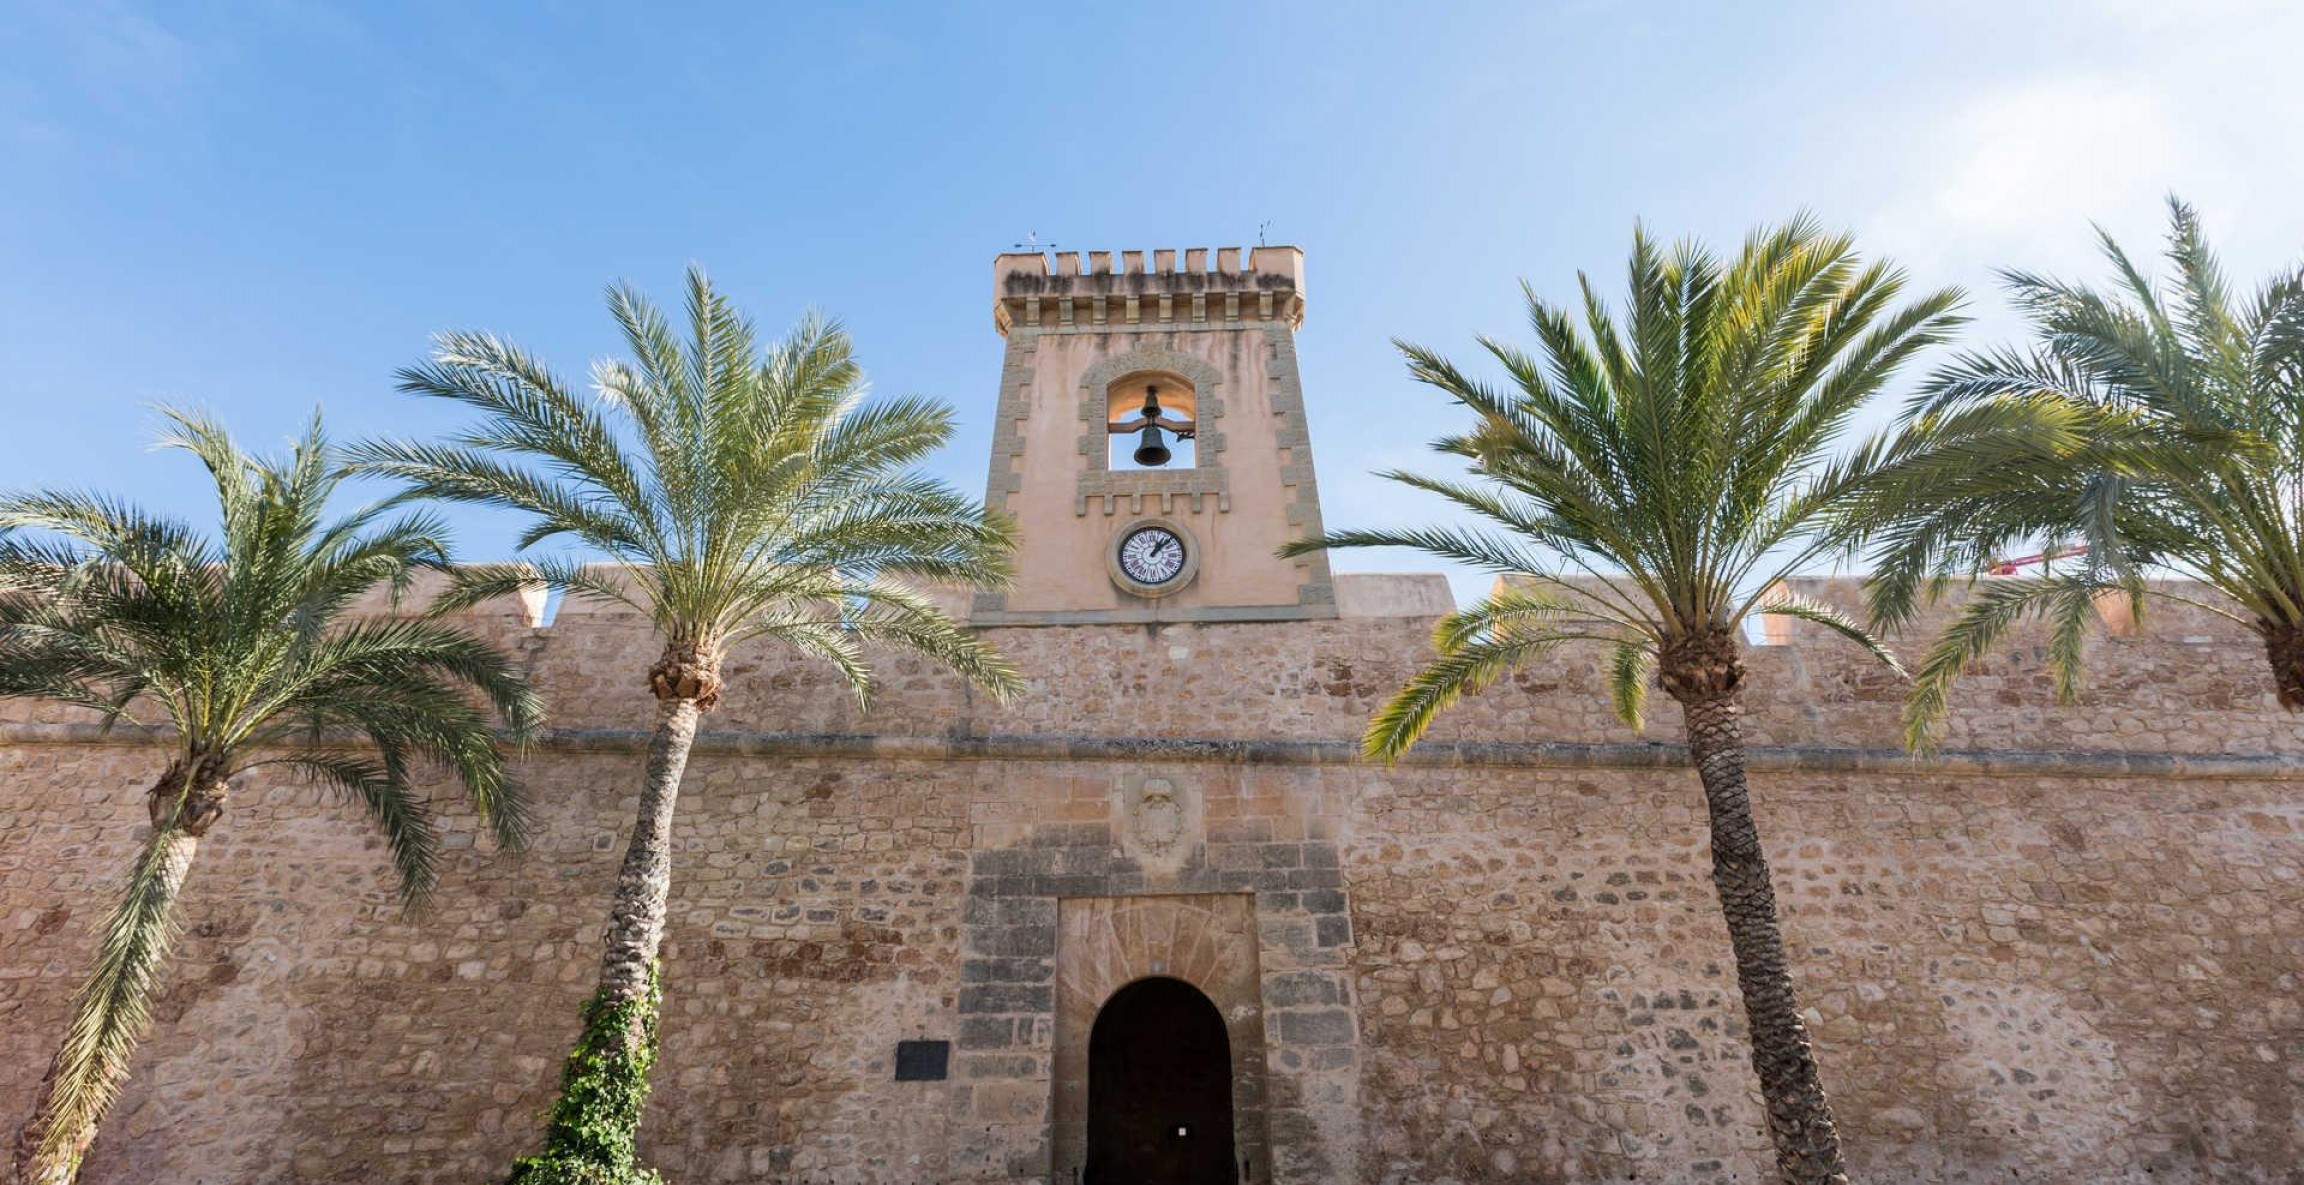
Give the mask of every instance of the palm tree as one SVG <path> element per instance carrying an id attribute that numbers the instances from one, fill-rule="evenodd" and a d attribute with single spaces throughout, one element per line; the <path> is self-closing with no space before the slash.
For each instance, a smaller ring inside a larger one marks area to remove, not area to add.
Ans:
<path id="1" fill-rule="evenodd" d="M 202 839 L 222 820 L 234 779 L 261 766 L 281 766 L 337 788 L 364 809 L 383 833 L 406 901 L 419 902 L 435 883 L 440 849 L 430 808 L 410 784 L 412 762 L 435 762 L 453 772 L 501 845 L 516 849 L 525 837 L 526 805 L 504 769 L 486 707 L 521 737 L 541 719 L 537 701 L 509 661 L 475 635 L 431 617 L 355 616 L 355 600 L 381 587 L 398 597 L 418 570 L 447 564 L 441 524 L 426 515 L 386 518 L 381 507 L 326 518 L 326 505 L 343 477 L 316 419 L 284 461 L 249 457 L 211 420 L 172 411 L 166 444 L 192 451 L 211 473 L 221 516 L 220 538 L 106 497 L 59 491 L 0 498 L 0 697 L 36 697 L 94 712 L 109 726 L 131 726 L 147 733 L 165 767 L 145 795 L 151 831 L 129 872 L 126 892 L 102 931 L 96 965 L 75 1000 L 71 1022 L 13 1150 L 15 1180 L 26 1185 L 70 1183 L 125 1078 L 177 926 L 177 903 Z"/>
<path id="2" fill-rule="evenodd" d="M 586 1012 L 586 1032 L 569 1061 L 543 1155 L 521 1162 L 514 1180 L 649 1180 L 632 1151 L 654 1048 L 656 963 L 667 909 L 673 808 L 699 719 L 722 695 L 722 659 L 734 644 L 770 637 L 831 664 L 864 702 L 873 685 L 867 645 L 920 652 L 1004 697 L 1021 685 L 1011 666 L 936 609 L 917 581 L 987 587 L 1006 579 L 1012 531 L 978 505 L 912 468 L 949 438 L 949 411 L 917 397 L 870 402 L 846 333 L 812 316 L 763 353 L 750 326 L 695 268 L 687 277 L 687 339 L 634 289 L 612 287 L 607 303 L 634 358 L 594 365 L 598 402 L 582 400 L 534 357 L 498 337 L 460 333 L 439 337 L 433 362 L 401 372 L 403 391 L 462 402 L 483 414 L 477 427 L 440 443 L 380 442 L 359 450 L 366 469 L 408 482 L 412 495 L 516 509 L 531 520 L 522 548 L 561 536 L 630 565 L 623 580 L 563 561 L 468 572 L 469 596 L 490 596 L 541 573 L 573 594 L 608 599 L 648 614 L 664 646 L 644 680 L 658 707 L 637 817 L 615 890 L 598 989 Z"/>
<path id="3" fill-rule="evenodd" d="M 2049 623 L 2048 657 L 2061 699 L 2079 692 L 2083 643 L 2101 605 L 2118 599 L 2135 615 L 2151 597 L 2190 604 L 2244 625 L 2261 636 L 2279 704 L 2304 711 L 2304 268 L 2278 273 L 2249 299 L 2236 300 L 2190 206 L 2171 198 L 2167 258 L 2175 274 L 2168 291 L 2153 283 L 2108 233 L 2097 231 L 2117 281 L 2110 293 L 2018 270 L 2003 273 L 2013 299 L 2033 324 L 2034 345 L 1963 355 L 1931 381 L 1910 410 L 1915 421 L 2029 403 L 2062 407 L 2092 424 L 2078 449 L 2037 444 L 2021 462 L 1998 474 L 1921 488 L 1882 510 L 1898 519 L 1871 586 L 1873 617 L 1886 625 L 1906 625 L 1947 576 L 1975 578 L 2018 547 L 2068 557 L 2039 577 L 1993 579 L 1979 584 L 1920 666 L 1907 714 L 1907 736 L 1916 747 L 1932 744 L 1953 682 L 2018 620 L 2037 614 Z M 2201 599 L 2143 581 L 2147 573 L 2197 578 L 2222 599 Z"/>
<path id="4" fill-rule="evenodd" d="M 1436 656 L 1378 711 L 1362 737 L 1365 756 L 1388 761 L 1404 755 L 1448 704 L 1567 642 L 1603 646 L 1617 714 L 1640 728 L 1650 679 L 1682 706 L 1687 744 L 1708 805 L 1714 879 L 1731 942 L 1780 1175 L 1788 1182 L 1844 1182 L 1844 1159 L 1789 976 L 1772 883 L 1750 803 L 1740 711 L 1742 630 L 1752 614 L 1790 614 L 1844 636 L 1893 669 L 1897 660 L 1861 626 L 1829 605 L 1783 591 L 1779 579 L 1849 547 L 1861 529 L 1842 512 L 1853 496 L 1918 453 L 1912 444 L 1878 439 L 1852 451 L 1839 448 L 1848 421 L 1902 364 L 1956 325 L 1957 292 L 1940 290 L 1898 307 L 1903 276 L 1884 263 L 1864 263 L 1847 237 L 1825 234 L 1807 216 L 1752 235 L 1729 264 L 1691 243 L 1667 250 L 1635 232 L 1625 324 L 1582 276 L 1580 309 L 1570 311 L 1524 290 L 1539 354 L 1483 337 L 1479 341 L 1510 379 L 1501 390 L 1469 377 L 1435 351 L 1400 342 L 1412 376 L 1474 411 L 1477 425 L 1434 446 L 1465 464 L 1468 481 L 1395 471 L 1383 476 L 1447 499 L 1487 527 L 1344 531 L 1289 544 L 1286 555 L 1337 547 L 1409 547 L 1502 576 L 1488 598 L 1444 618 L 1435 632 Z"/>

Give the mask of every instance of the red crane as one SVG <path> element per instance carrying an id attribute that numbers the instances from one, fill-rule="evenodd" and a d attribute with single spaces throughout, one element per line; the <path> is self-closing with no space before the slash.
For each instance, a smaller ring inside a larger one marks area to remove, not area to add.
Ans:
<path id="1" fill-rule="evenodd" d="M 2084 555 L 2090 550 L 2085 544 L 2077 547 L 2062 549 L 2048 549 L 2038 554 L 1999 560 L 1987 568 L 1987 574 L 1998 576 L 2015 576 L 2021 569 L 2059 559 Z"/>

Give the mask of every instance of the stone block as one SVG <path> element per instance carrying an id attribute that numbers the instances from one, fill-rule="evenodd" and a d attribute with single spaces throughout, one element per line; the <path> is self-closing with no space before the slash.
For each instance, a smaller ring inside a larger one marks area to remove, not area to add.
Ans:
<path id="1" fill-rule="evenodd" d="M 1029 926 L 971 927 L 967 933 L 967 950 L 970 955 L 992 957 L 1047 957 L 1053 955 L 1055 946 L 1054 927 Z"/>
<path id="2" fill-rule="evenodd" d="M 1293 1009 L 1277 1011 L 1270 1018 L 1277 1041 L 1284 1045 L 1310 1046 L 1350 1044 L 1356 1038 L 1352 1014 L 1340 1008 L 1323 1009 Z"/>
<path id="3" fill-rule="evenodd" d="M 1054 988 L 1044 985 L 996 984 L 964 986 L 958 993 L 958 1008 L 962 1014 L 1005 1014 L 1026 1013 L 1031 1014 L 1052 1012 L 1054 1005 Z"/>
<path id="4" fill-rule="evenodd" d="M 1047 958 L 971 958 L 962 963 L 961 976 L 963 983 L 976 984 L 1034 984 L 1051 982 L 1054 977 L 1054 964 Z"/>
<path id="5" fill-rule="evenodd" d="M 1286 1009 L 1309 1005 L 1337 1005 L 1344 1002 L 1344 986 L 1334 973 L 1322 971 L 1298 971 L 1282 974 L 1265 976 L 1262 985 L 1266 1006 L 1275 1009 Z"/>
<path id="6" fill-rule="evenodd" d="M 1003 1049 L 1020 1044 L 1018 1021 L 1009 1015 L 993 1016 L 964 1016 L 960 1018 L 956 1044 L 963 1049 Z"/>

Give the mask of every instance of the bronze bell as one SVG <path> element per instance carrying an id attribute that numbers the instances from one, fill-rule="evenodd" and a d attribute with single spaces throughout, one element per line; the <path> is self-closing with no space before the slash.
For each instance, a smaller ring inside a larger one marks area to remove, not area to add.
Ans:
<path id="1" fill-rule="evenodd" d="M 1136 418 L 1111 423 L 1107 430 L 1114 434 L 1137 431 L 1141 425 L 1139 446 L 1132 453 L 1134 464 L 1147 468 L 1165 466 L 1174 456 L 1159 425 L 1163 410 L 1159 404 L 1157 384 L 1148 384 L 1145 389 L 1144 402 Z M 1194 434 L 1191 422 L 1187 421 L 1170 429 L 1180 439 L 1191 439 Z"/>
<path id="2" fill-rule="evenodd" d="M 1133 459 L 1136 464 L 1147 467 L 1165 466 L 1171 459 L 1173 454 L 1165 442 L 1160 427 L 1148 424 L 1142 431 L 1139 444 L 1133 454 Z"/>

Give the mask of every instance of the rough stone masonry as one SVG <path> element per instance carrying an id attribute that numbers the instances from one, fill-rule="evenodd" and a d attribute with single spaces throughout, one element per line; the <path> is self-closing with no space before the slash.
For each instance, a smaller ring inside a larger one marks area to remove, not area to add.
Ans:
<path id="1" fill-rule="evenodd" d="M 1435 578 L 1341 576 L 1333 621 L 997 629 L 992 637 L 1031 674 L 1031 694 L 996 708 L 946 676 L 897 660 L 876 710 L 861 716 L 824 674 L 776 651 L 742 652 L 687 778 L 667 966 L 666 1050 L 645 1135 L 648 1154 L 679 1182 L 1059 1181 L 1078 1140 L 1080 1035 L 1104 993 L 1145 973 L 1183 976 L 1224 1008 L 1239 1066 L 1240 1141 L 1257 1181 L 1763 1181 L 1766 1163 L 1723 931 L 1706 881 L 1701 799 L 1665 703 L 1645 736 L 1612 722 L 1594 661 L 1576 654 L 1525 671 L 1446 717 L 1419 757 L 1389 770 L 1350 761 L 1350 738 L 1417 659 L 1445 591 Z M 2304 729 L 2275 707 L 2250 637 L 2175 607 L 2137 636 L 2098 638 L 2085 706 L 2054 707 L 2035 639 L 2015 641 L 1964 684 L 1946 758 L 1914 763 L 1891 749 L 1899 686 L 1832 639 L 1798 636 L 1752 653 L 1756 800 L 1778 867 L 1796 970 L 1856 1171 L 1864 1181 L 2286 1181 L 2304 1159 Z M 401 916 L 381 851 L 341 803 L 307 786 L 256 782 L 208 844 L 187 895 L 189 928 L 133 1079 L 87 1166 L 89 1182 L 485 1182 L 532 1143 L 592 972 L 603 909 L 638 782 L 649 642 L 643 622 L 579 604 L 542 628 L 508 604 L 474 612 L 551 695 L 558 732 L 521 766 L 541 806 L 539 839 L 523 859 L 466 846 L 428 916 Z M 134 842 L 154 756 L 128 738 L 15 706 L 0 736 L 0 1109 L 22 1115 Z M 951 1042 L 948 1078 L 894 1081 L 893 1051 L 905 1039 Z"/>
<path id="2" fill-rule="evenodd" d="M 1030 690 L 1003 707 L 921 664 L 892 659 L 870 716 L 826 673 L 775 649 L 740 650 L 688 768 L 677 827 L 662 1059 L 643 1144 L 677 1183 L 1073 1185 L 1124 1139 L 1178 1139 L 1203 1178 L 1297 1185 L 1480 1182 L 1760 1182 L 1769 1167 L 1725 934 L 1709 880 L 1702 798 L 1665 696 L 1645 736 L 1615 723 L 1594 655 L 1562 651 L 1450 711 L 1410 760 L 1386 769 L 1352 760 L 1362 722 L 1416 667 L 1451 596 L 1441 577 L 1332 574 L 1323 555 L 1282 562 L 1273 548 L 1323 525 L 1294 335 L 1306 311 L 1302 251 L 1248 250 L 1000 256 L 992 321 L 1005 340 L 985 500 L 1021 526 L 1014 587 L 950 603 L 1020 665 Z M 2038 638 L 2011 640 L 1963 683 L 1943 758 L 1917 763 L 1894 748 L 1903 683 L 1837 639 L 1783 632 L 1749 656 L 1754 800 L 1779 881 L 1789 953 L 1856 1174 L 1864 1182 L 2262 1182 L 2304 1180 L 2304 722 L 2277 708 L 2256 639 L 2201 611 L 2175 607 L 2092 640 L 2086 705 L 2055 707 Z M 538 603 L 505 601 L 469 616 L 528 665 L 558 729 L 519 768 L 540 806 L 534 850 L 516 859 L 465 841 L 429 914 L 403 917 L 369 829 L 323 791 L 245 776 L 188 885 L 188 931 L 131 1083 L 88 1162 L 89 1183 L 490 1182 L 533 1145 L 595 968 L 609 890 L 639 789 L 655 641 L 637 616 L 578 602 L 543 626 Z M 68 715 L 0 707 L 0 1118 L 23 1116 L 142 826 L 153 753 Z M 1129 469 L 1128 434 L 1154 399 L 1193 432 L 1189 459 Z M 1129 1009 L 1140 985 L 1168 1001 L 1170 1033 Z M 1131 539 L 1181 562 L 1130 569 Z M 1122 1047 L 1174 1063 L 1159 1076 L 1129 1066 Z M 1814 581 L 1800 591 L 1850 605 L 1854 588 Z"/>

